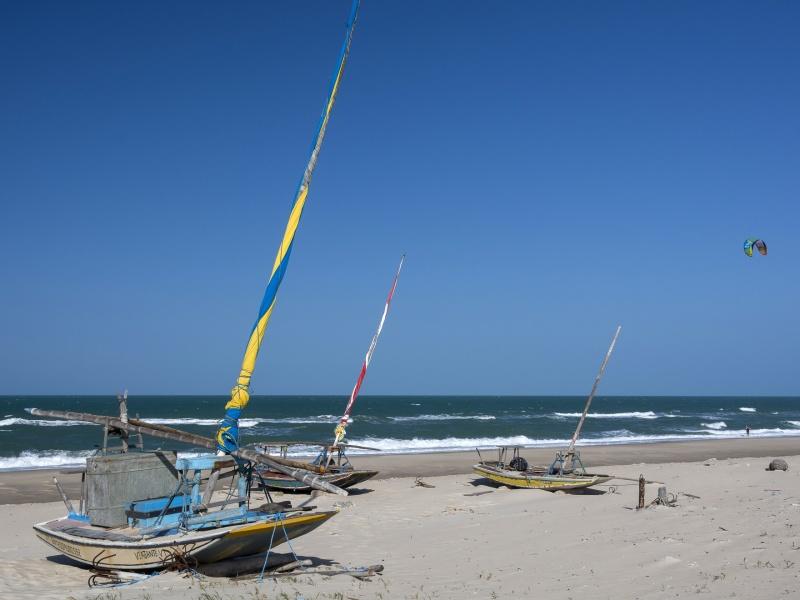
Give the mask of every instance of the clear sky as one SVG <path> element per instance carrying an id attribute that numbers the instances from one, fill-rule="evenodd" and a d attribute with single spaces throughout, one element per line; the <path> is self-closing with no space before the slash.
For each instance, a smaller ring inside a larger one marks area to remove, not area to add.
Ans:
<path id="1" fill-rule="evenodd" d="M 587 392 L 617 323 L 624 329 L 601 390 L 605 394 L 798 394 L 800 275 L 800 4 L 793 2 L 388 2 L 364 0 L 347 68 L 288 270 L 252 383 L 258 394 L 347 394 L 352 387 L 400 254 L 409 255 L 363 394 L 579 394 Z M 233 383 L 311 141 L 343 35 L 349 0 L 300 0 L 293 2 L 3 2 L 0 14 L 0 393 L 146 393 L 225 394 Z M 770 255 L 746 259 L 741 246 L 747 236 L 764 238 Z"/>

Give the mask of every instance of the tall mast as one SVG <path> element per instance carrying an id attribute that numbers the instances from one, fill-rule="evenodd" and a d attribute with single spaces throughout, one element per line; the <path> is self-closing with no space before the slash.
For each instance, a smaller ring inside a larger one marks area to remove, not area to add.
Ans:
<path id="1" fill-rule="evenodd" d="M 334 446 L 338 445 L 344 438 L 345 432 L 349 417 L 360 390 L 387 316 L 405 258 L 405 253 L 401 259 L 391 286 L 385 304 L 377 329 L 372 339 L 367 352 L 360 372 L 345 409 L 344 413 L 335 429 L 335 435 Z"/>
<path id="2" fill-rule="evenodd" d="M 231 398 L 225 406 L 225 414 L 216 435 L 216 441 L 219 452 L 231 452 L 238 447 L 238 431 L 239 417 L 249 401 L 249 386 L 263 338 L 276 301 L 277 293 L 286 271 L 293 246 L 295 234 L 299 224 L 308 194 L 310 184 L 343 74 L 350 47 L 359 7 L 361 0 L 353 0 L 352 6 L 347 25 L 346 34 L 332 79 L 325 105 L 312 146 L 308 162 L 295 195 L 289 218 L 258 313 L 258 315 L 249 337 L 238 378 L 231 392 Z"/>
<path id="3" fill-rule="evenodd" d="M 596 377 L 577 427 L 573 435 L 565 455 L 568 456 L 572 454 L 591 404 L 596 391 L 615 346 L 619 335 L 621 331 L 621 326 L 618 326 L 613 338 Z"/>

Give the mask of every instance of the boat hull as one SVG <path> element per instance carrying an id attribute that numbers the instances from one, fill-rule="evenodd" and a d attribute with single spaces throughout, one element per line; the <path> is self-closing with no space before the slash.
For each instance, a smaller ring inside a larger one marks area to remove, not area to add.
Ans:
<path id="1" fill-rule="evenodd" d="M 545 472 L 534 472 L 528 471 L 522 472 L 505 469 L 489 464 L 478 464 L 473 466 L 473 472 L 500 484 L 515 488 L 540 489 L 553 491 L 562 490 L 570 490 L 586 488 L 611 480 L 613 476 L 597 474 L 576 475 L 572 474 L 564 475 L 549 475 Z"/>
<path id="2" fill-rule="evenodd" d="M 285 542 L 310 532 L 333 516 L 336 512 L 319 512 L 288 516 L 282 519 L 265 521 L 152 538 L 145 540 L 125 541 L 89 538 L 68 533 L 59 529 L 64 526 L 87 527 L 87 523 L 62 519 L 34 525 L 35 533 L 42 541 L 70 558 L 87 565 L 124 570 L 145 570 L 163 568 L 179 560 L 195 561 L 199 563 L 211 563 L 231 558 L 266 552 L 270 544 L 273 548 Z"/>
<path id="3" fill-rule="evenodd" d="M 311 487 L 304 483 L 276 472 L 262 472 L 262 476 L 264 485 L 268 490 L 289 493 L 310 493 Z M 355 485 L 363 482 L 377 475 L 379 471 L 354 470 L 349 471 L 326 473 L 318 476 L 323 480 L 340 488 L 346 489 Z"/>

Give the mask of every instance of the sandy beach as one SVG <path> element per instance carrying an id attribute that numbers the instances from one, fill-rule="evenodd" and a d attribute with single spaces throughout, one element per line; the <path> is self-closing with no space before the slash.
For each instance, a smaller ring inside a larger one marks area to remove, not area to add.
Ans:
<path id="1" fill-rule="evenodd" d="M 0 476 L 5 504 L 0 507 L 0 526 L 6 537 L 0 553 L 0 597 L 5 598 L 406 598 L 585 598 L 671 598 L 699 594 L 712 598 L 791 598 L 798 588 L 800 536 L 796 530 L 800 508 L 800 451 L 797 440 L 788 439 L 744 440 L 585 448 L 587 464 L 622 477 L 636 478 L 640 475 L 665 483 L 669 492 L 677 495 L 677 505 L 636 511 L 638 484 L 623 479 L 582 493 L 557 493 L 496 487 L 468 473 L 474 455 L 464 454 L 361 457 L 358 465 L 380 466 L 383 477 L 366 483 L 347 498 L 321 495 L 312 501 L 321 509 L 338 508 L 341 513 L 324 526 L 294 542 L 295 553 L 322 565 L 337 564 L 349 567 L 383 564 L 384 572 L 365 582 L 349 576 L 299 575 L 258 583 L 252 578 L 232 580 L 164 573 L 134 585 L 107 590 L 87 588 L 88 569 L 71 564 L 35 538 L 30 525 L 63 514 L 63 504 L 50 501 L 50 471 L 5 473 Z M 765 471 L 770 457 L 784 456 L 791 466 L 788 472 Z M 552 456 L 551 450 L 530 450 L 525 454 L 536 463 Z M 658 485 L 647 485 L 647 502 L 656 496 Z M 415 477 L 422 476 L 433 488 L 415 486 Z M 60 476 L 68 482 L 76 475 Z"/>

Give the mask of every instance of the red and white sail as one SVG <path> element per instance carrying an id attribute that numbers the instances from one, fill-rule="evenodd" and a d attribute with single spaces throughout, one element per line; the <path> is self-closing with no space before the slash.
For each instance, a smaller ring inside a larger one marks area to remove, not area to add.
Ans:
<path id="1" fill-rule="evenodd" d="M 345 437 L 346 429 L 352 409 L 357 398 L 376 347 L 390 308 L 391 303 L 405 258 L 404 254 L 401 259 L 386 300 L 383 312 L 380 319 L 377 329 L 372 339 L 365 357 L 362 367 L 343 414 L 335 430 L 335 438 L 334 445 L 338 445 Z"/>

